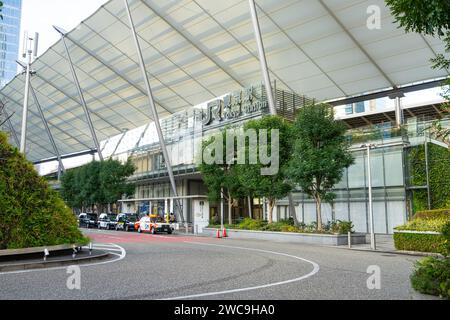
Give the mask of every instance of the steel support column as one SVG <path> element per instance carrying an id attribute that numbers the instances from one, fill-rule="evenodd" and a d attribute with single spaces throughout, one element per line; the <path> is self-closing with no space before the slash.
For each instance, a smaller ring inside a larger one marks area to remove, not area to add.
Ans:
<path id="1" fill-rule="evenodd" d="M 265 52 L 257 13 L 255 4 L 255 0 L 249 0 L 250 9 L 253 26 L 258 49 L 260 65 L 261 65 L 261 69 L 265 84 L 270 111 L 271 115 L 275 115 L 277 114 L 274 96 L 270 79 Z"/>
<path id="2" fill-rule="evenodd" d="M 31 74 L 31 63 L 32 51 L 27 50 L 28 61 L 25 69 L 26 71 L 25 87 L 23 107 L 22 122 L 21 131 L 20 148 L 20 152 L 25 155 L 26 151 L 26 136 L 27 130 L 28 110 L 29 90 L 29 86 Z"/>
<path id="3" fill-rule="evenodd" d="M 20 145 L 20 141 L 17 135 L 16 131 L 15 131 L 10 119 L 8 118 L 8 114 L 4 110 L 6 118 L 8 119 L 7 122 L 14 139 L 17 145 L 18 148 Z"/>
<path id="4" fill-rule="evenodd" d="M 94 143 L 99 155 L 100 161 L 103 161 L 103 157 L 100 146 L 90 115 L 83 93 L 81 89 L 77 75 L 70 54 L 68 47 L 65 40 L 65 32 L 61 29 L 54 26 L 55 30 L 61 35 L 62 42 L 66 52 L 67 58 L 75 84 L 77 88 L 80 100 L 85 114 Z"/>
<path id="5" fill-rule="evenodd" d="M 30 80 L 29 87 L 30 91 L 32 95 L 38 110 L 45 129 L 48 135 L 50 141 L 54 150 L 55 154 L 57 157 L 59 163 L 59 167 L 58 174 L 59 176 L 59 171 L 61 170 L 65 173 L 65 169 L 62 160 L 61 155 L 58 149 L 48 124 L 38 99 Z"/>
<path id="6" fill-rule="evenodd" d="M 159 119 L 152 92 L 146 69 L 144 60 L 141 48 L 135 28 L 134 24 L 133 19 L 129 5 L 128 0 L 124 0 L 124 3 L 129 20 L 129 25 L 136 49 L 143 78 L 145 85 L 149 102 L 150 110 L 152 114 L 155 124 L 160 144 L 163 154 L 168 172 L 168 173 L 174 196 L 174 198 L 178 198 L 175 179 L 170 159 L 165 142 Z M 180 214 L 181 219 L 184 220 L 183 215 Z"/>
<path id="7" fill-rule="evenodd" d="M 396 97 L 395 100 L 395 110 L 396 122 L 396 126 L 399 127 L 403 125 L 404 123 L 403 111 L 402 106 L 401 97 Z"/>

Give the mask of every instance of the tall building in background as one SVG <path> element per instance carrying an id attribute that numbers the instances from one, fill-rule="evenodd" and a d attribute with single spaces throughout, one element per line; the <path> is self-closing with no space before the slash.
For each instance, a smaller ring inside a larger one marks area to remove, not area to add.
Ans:
<path id="1" fill-rule="evenodd" d="M 2 0 L 4 5 L 2 10 L 3 20 L 0 20 L 0 88 L 7 84 L 17 73 L 17 67 L 16 60 L 18 59 L 20 35 L 22 0 Z"/>

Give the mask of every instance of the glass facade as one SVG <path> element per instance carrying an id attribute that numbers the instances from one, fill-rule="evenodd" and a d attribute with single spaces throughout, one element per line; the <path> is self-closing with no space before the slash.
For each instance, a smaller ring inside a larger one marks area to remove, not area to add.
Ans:
<path id="1" fill-rule="evenodd" d="M 6 85 L 11 80 L 12 80 L 17 73 L 17 65 L 16 60 L 18 59 L 20 35 L 22 0 L 3 0 L 4 5 L 2 10 L 3 20 L 0 19 L 0 88 Z"/>

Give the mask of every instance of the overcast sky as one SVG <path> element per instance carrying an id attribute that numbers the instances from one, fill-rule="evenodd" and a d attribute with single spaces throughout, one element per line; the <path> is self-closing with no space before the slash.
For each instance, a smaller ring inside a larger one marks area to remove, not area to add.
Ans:
<path id="1" fill-rule="evenodd" d="M 108 0 L 23 0 L 21 35 L 22 38 L 25 31 L 27 31 L 31 34 L 38 32 L 40 33 L 39 50 L 40 55 L 59 39 L 58 33 L 51 26 L 56 25 L 68 31 L 72 30 L 83 20 L 89 16 L 99 8 L 103 4 Z M 21 39 L 20 43 L 22 47 L 23 42 Z"/>

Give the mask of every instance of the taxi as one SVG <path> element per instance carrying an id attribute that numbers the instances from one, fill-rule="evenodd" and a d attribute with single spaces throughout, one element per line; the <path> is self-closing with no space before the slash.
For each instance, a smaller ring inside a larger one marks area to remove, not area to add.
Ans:
<path id="1" fill-rule="evenodd" d="M 173 230 L 170 224 L 164 222 L 163 218 L 157 215 L 149 215 L 151 216 L 146 216 L 142 218 L 141 219 L 137 225 L 136 225 L 138 233 L 143 233 L 145 232 L 153 234 L 162 233 L 172 234 Z"/>

